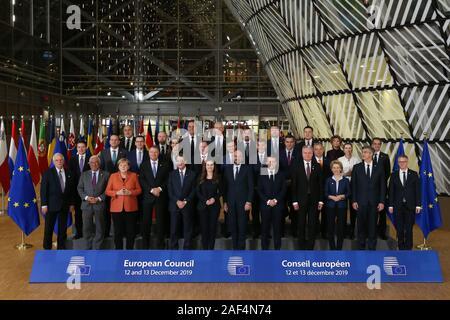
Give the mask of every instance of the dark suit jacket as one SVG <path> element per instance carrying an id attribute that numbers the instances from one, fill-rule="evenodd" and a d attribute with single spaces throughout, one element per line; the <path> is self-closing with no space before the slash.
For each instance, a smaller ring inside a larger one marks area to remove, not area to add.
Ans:
<path id="1" fill-rule="evenodd" d="M 192 206 L 196 191 L 196 180 L 195 173 L 187 168 L 186 168 L 183 185 L 182 187 L 181 184 L 179 170 L 173 170 L 169 175 L 168 185 L 169 201 L 169 211 L 177 211 L 178 209 L 176 202 L 179 200 L 183 201 L 185 200 L 187 201 L 185 209 L 189 210 L 193 208 Z"/>
<path id="2" fill-rule="evenodd" d="M 339 181 L 338 192 L 336 192 L 336 181 L 331 177 L 327 177 L 325 184 L 325 193 L 326 207 L 333 208 L 337 207 L 340 208 L 347 208 L 347 199 L 350 198 L 351 192 L 350 181 L 345 177 Z M 331 195 L 333 196 L 340 195 L 344 195 L 346 199 L 335 202 L 334 200 L 327 198 Z"/>
<path id="3" fill-rule="evenodd" d="M 279 156 L 279 160 L 280 170 L 282 171 L 287 175 L 293 173 L 295 167 L 296 168 L 297 168 L 299 163 L 300 157 L 295 147 L 294 148 L 291 152 L 291 163 L 289 166 L 285 147 L 283 147 L 282 152 L 281 150 Z"/>
<path id="4" fill-rule="evenodd" d="M 111 157 L 110 149 L 105 149 L 101 151 L 100 155 L 101 165 L 101 169 L 110 173 L 118 172 L 117 163 L 113 163 Z M 119 147 L 118 151 L 117 160 L 117 161 L 122 158 L 127 158 L 127 154 L 126 150 Z"/>
<path id="5" fill-rule="evenodd" d="M 277 206 L 284 207 L 285 203 L 286 189 L 287 191 L 285 180 L 285 174 L 280 171 L 275 175 L 275 181 L 273 182 L 269 180 L 269 176 L 267 175 L 260 176 L 258 183 L 258 188 L 257 190 L 259 195 L 260 203 L 260 208 L 268 208 L 267 201 L 271 199 L 277 199 Z"/>
<path id="6" fill-rule="evenodd" d="M 159 160 L 165 162 L 171 162 L 171 154 L 172 150 L 170 146 L 169 145 L 165 145 L 165 151 L 164 155 L 161 151 L 161 147 L 159 144 L 158 146 L 160 149 Z"/>
<path id="7" fill-rule="evenodd" d="M 158 161 L 158 166 L 157 170 L 156 179 L 153 174 L 151 162 L 148 158 L 146 161 L 142 163 L 140 168 L 139 175 L 139 180 L 142 190 L 142 201 L 145 202 L 152 203 L 159 199 L 152 194 L 150 192 L 151 188 L 161 187 L 162 191 L 159 198 L 166 201 L 168 192 L 167 187 L 169 175 L 172 169 L 167 162 Z"/>
<path id="8" fill-rule="evenodd" d="M 308 191 L 308 187 L 309 187 L 311 198 L 313 204 L 323 200 L 323 183 L 322 172 L 319 165 L 311 160 L 311 173 L 309 182 L 307 178 L 303 160 L 298 164 L 297 169 L 293 175 L 292 182 L 292 202 L 298 202 L 300 206 L 307 200 Z"/>
<path id="9" fill-rule="evenodd" d="M 384 167 L 383 168 L 383 170 L 385 178 L 385 180 L 386 184 L 391 174 L 391 170 L 390 159 L 388 155 L 387 154 L 380 151 L 379 159 L 378 163 L 375 162 L 375 158 L 374 161 L 375 165 Z"/>
<path id="10" fill-rule="evenodd" d="M 301 160 L 303 159 L 302 154 L 302 149 L 305 144 L 305 140 L 303 139 L 301 139 L 296 145 L 296 147 L 298 151 L 299 159 Z M 312 148 L 317 141 L 316 139 L 312 139 L 312 146 L 311 144 Z"/>
<path id="11" fill-rule="evenodd" d="M 276 154 L 272 155 L 272 141 L 270 137 L 267 141 L 267 146 L 266 150 L 268 155 L 271 156 L 276 156 L 274 155 Z M 283 148 L 284 150 L 284 145 L 282 141 L 282 139 L 280 136 L 279 140 L 278 153 L 282 151 Z"/>
<path id="12" fill-rule="evenodd" d="M 225 186 L 224 198 L 224 202 L 231 204 L 238 203 L 236 204 L 244 206 L 245 202 L 252 202 L 254 193 L 254 185 L 253 168 L 248 165 L 243 165 L 241 164 L 240 168 L 239 173 L 236 180 L 234 180 L 234 165 L 227 165 L 224 172 Z"/>
<path id="13" fill-rule="evenodd" d="M 126 150 L 128 152 L 134 150 L 136 148 L 135 145 L 135 139 L 137 139 L 133 136 L 130 143 L 131 144 L 130 149 L 131 150 L 128 150 L 126 149 L 125 140 L 127 138 L 123 137 L 121 138 L 119 148 L 122 149 Z"/>
<path id="14" fill-rule="evenodd" d="M 127 153 L 127 158 L 130 162 L 130 171 L 137 173 L 139 173 L 140 168 L 138 166 L 137 160 L 137 156 L 136 149 L 135 149 L 130 152 Z M 141 166 L 144 162 L 149 161 L 149 156 L 148 151 L 144 148 L 142 157 L 142 161 Z"/>
<path id="15" fill-rule="evenodd" d="M 245 152 L 246 146 L 246 142 L 244 141 L 239 141 L 237 145 L 237 150 L 238 150 L 242 151 L 244 159 L 245 160 L 249 160 L 243 163 L 248 164 L 252 164 L 252 165 L 256 164 L 257 160 L 257 147 L 255 141 L 250 140 L 248 146 L 248 154 L 247 156 Z"/>
<path id="16" fill-rule="evenodd" d="M 327 158 L 324 155 L 323 157 L 323 167 L 321 168 L 322 170 L 322 177 L 324 181 L 324 184 L 327 178 L 332 176 L 332 172 L 330 166 L 331 161 Z M 315 156 L 314 155 L 312 161 L 316 163 L 320 166 Z"/>
<path id="17" fill-rule="evenodd" d="M 366 176 L 365 167 L 365 161 L 357 164 L 353 167 L 351 183 L 352 191 L 352 201 L 357 202 L 359 206 L 365 205 L 376 206 L 380 203 L 385 203 L 386 191 L 386 185 L 383 167 L 373 165 L 372 174 L 370 179 Z"/>
<path id="18" fill-rule="evenodd" d="M 415 171 L 408 169 L 407 177 L 406 186 L 402 185 L 399 175 L 399 171 L 394 172 L 391 176 L 389 184 L 389 207 L 399 208 L 402 204 L 404 198 L 406 201 L 406 205 L 409 210 L 415 210 L 415 207 L 421 207 L 421 195 L 420 180 L 418 175 Z"/>
<path id="19" fill-rule="evenodd" d="M 83 172 L 90 170 L 89 161 L 87 154 L 85 154 L 85 158 L 84 165 L 82 171 L 82 172 L 80 172 L 79 161 L 79 157 L 77 153 L 76 155 L 71 157 L 69 161 L 69 171 L 73 174 L 76 185 L 79 182 L 81 174 Z M 76 198 L 75 196 L 76 204 L 81 204 L 81 199 L 77 192 Z"/>
<path id="20" fill-rule="evenodd" d="M 223 137 L 222 144 L 218 145 L 217 149 L 214 149 L 211 151 L 211 155 L 216 158 L 216 151 L 217 150 L 220 151 L 218 152 L 219 154 L 221 149 L 222 156 L 223 154 L 224 156 L 226 152 L 226 139 L 224 135 Z M 215 145 L 215 140 L 216 136 L 212 136 L 209 145 L 211 149 L 213 145 L 214 147 Z M 217 163 L 220 156 L 221 155 L 217 154 Z"/>
<path id="21" fill-rule="evenodd" d="M 206 187 L 205 183 L 199 183 L 197 187 L 196 194 L 198 199 L 197 204 L 197 209 L 199 210 L 203 210 L 207 208 L 207 207 L 211 208 L 215 208 L 220 211 L 220 197 L 222 196 L 223 190 L 223 182 L 221 178 L 216 182 L 213 182 L 213 185 L 216 187 L 213 193 Z M 214 197 L 215 201 L 212 205 L 208 206 L 206 205 L 206 201 L 212 197 Z"/>
<path id="22" fill-rule="evenodd" d="M 65 170 L 65 177 L 66 179 L 64 192 L 62 192 L 60 183 L 58 173 L 55 167 L 54 167 L 47 170 L 44 174 L 41 181 L 40 193 L 41 199 L 41 206 L 47 206 L 49 211 L 55 212 L 56 211 L 68 211 L 70 205 L 75 205 L 75 199 L 77 194 L 76 187 L 76 181 L 73 174 L 69 170 Z"/>

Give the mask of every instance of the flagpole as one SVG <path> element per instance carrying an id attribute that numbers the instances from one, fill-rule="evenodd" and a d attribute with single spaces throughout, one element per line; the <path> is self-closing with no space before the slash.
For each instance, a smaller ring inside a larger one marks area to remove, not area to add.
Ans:
<path id="1" fill-rule="evenodd" d="M 22 231 L 21 236 L 21 243 L 16 245 L 15 248 L 19 250 L 26 250 L 33 247 L 32 245 L 25 242 L 25 235 Z"/>
<path id="2" fill-rule="evenodd" d="M 3 216 L 5 216 L 4 198 L 4 190 L 2 185 L 1 190 L 1 202 L 0 217 Z"/>

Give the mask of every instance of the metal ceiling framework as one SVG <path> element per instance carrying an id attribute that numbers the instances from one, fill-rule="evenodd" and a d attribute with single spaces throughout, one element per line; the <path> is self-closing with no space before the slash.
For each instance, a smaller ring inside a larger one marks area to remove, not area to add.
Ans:
<path id="1" fill-rule="evenodd" d="M 339 134 L 346 140 L 353 141 L 358 149 L 375 137 L 381 137 L 385 142 L 383 147 L 393 160 L 401 137 L 405 140 L 405 149 L 417 170 L 417 160 L 420 156 L 425 136 L 429 138 L 438 191 L 443 194 L 450 194 L 450 57 L 450 1 L 446 0 L 224 0 L 246 32 L 273 83 L 294 132 L 299 137 L 302 133 L 302 128 L 308 124 L 315 128 L 316 137 L 325 140 L 333 134 Z"/>

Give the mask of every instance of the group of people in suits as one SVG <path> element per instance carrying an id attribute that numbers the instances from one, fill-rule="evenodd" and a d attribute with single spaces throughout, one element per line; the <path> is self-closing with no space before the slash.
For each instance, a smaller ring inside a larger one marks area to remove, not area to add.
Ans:
<path id="1" fill-rule="evenodd" d="M 201 138 L 194 121 L 189 121 L 186 133 L 169 138 L 165 132 L 159 132 L 156 145 L 146 150 L 144 136 L 133 137 L 131 126 L 124 126 L 122 140 L 116 135 L 109 136 L 110 147 L 88 158 L 85 141 L 77 141 L 77 153 L 65 166 L 63 154 L 53 155 L 54 166 L 44 174 L 41 186 L 41 207 L 45 216 L 44 249 L 51 249 L 53 228 L 58 219 L 58 249 L 64 249 L 67 236 L 67 218 L 70 211 L 75 211 L 75 239 L 84 238 L 87 249 L 101 249 L 105 238 L 109 237 L 112 229 L 116 249 L 123 249 L 126 238 L 126 249 L 134 249 L 137 234 L 142 235 L 142 249 L 178 249 L 180 237 L 184 238 L 183 249 L 193 249 L 193 238 L 200 232 L 202 249 L 214 250 L 219 216 L 223 208 L 225 221 L 224 236 L 231 236 L 233 249 L 242 250 L 246 248 L 247 227 L 251 217 L 253 236 L 260 237 L 262 250 L 269 249 L 272 238 L 274 250 L 282 249 L 282 238 L 286 232 L 286 217 L 290 220 L 292 236 L 298 238 L 298 249 L 313 250 L 318 236 L 328 239 L 330 250 L 341 250 L 346 235 L 353 240 L 357 226 L 357 240 L 359 249 L 376 250 L 377 237 L 386 238 L 386 209 L 395 215 L 399 249 L 412 250 L 412 231 L 415 214 L 420 212 L 420 183 L 417 173 L 408 168 L 408 159 L 405 154 L 398 159 L 400 170 L 390 175 L 390 161 L 388 156 L 381 152 L 381 139 L 373 138 L 371 146 L 362 147 L 362 159 L 353 155 L 352 143 L 343 144 L 339 135 L 331 138 L 332 149 L 325 153 L 323 144 L 313 138 L 313 128 L 305 126 L 302 140 L 298 141 L 290 134 L 282 138 L 278 126 L 271 127 L 269 139 L 256 140 L 251 129 L 244 129 L 237 138 L 225 139 L 223 123 L 217 122 L 208 141 Z M 151 237 L 153 220 L 155 220 L 155 245 Z M 348 212 L 351 220 L 347 226 Z"/>

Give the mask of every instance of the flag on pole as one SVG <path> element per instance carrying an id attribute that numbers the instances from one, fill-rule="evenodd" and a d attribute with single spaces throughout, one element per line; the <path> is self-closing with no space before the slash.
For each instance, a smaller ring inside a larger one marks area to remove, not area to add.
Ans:
<path id="1" fill-rule="evenodd" d="M 159 145 L 158 139 L 159 129 L 159 116 L 158 114 L 155 126 L 155 144 L 158 145 Z"/>
<path id="2" fill-rule="evenodd" d="M 143 135 L 144 133 L 144 124 L 143 117 L 140 117 L 139 123 L 139 127 L 138 131 L 139 135 Z"/>
<path id="3" fill-rule="evenodd" d="M 147 128 L 146 141 L 145 139 L 147 150 L 148 150 L 152 147 L 154 143 L 153 144 L 153 139 L 151 125 L 151 119 L 149 118 L 148 126 Z"/>
<path id="4" fill-rule="evenodd" d="M 67 138 L 67 147 L 68 151 L 67 152 L 67 157 L 69 161 L 71 157 L 76 155 L 77 153 L 76 145 L 75 130 L 73 118 L 71 115 L 70 119 L 70 123 L 69 134 Z"/>
<path id="5" fill-rule="evenodd" d="M 416 215 L 416 223 L 421 229 L 426 240 L 430 232 L 438 228 L 442 225 L 442 220 L 440 206 L 438 201 L 430 155 L 427 141 L 425 139 L 420 168 L 421 192 L 421 197 L 422 209 L 420 213 Z"/>
<path id="6" fill-rule="evenodd" d="M 46 145 L 45 132 L 45 124 L 41 115 L 40 117 L 39 140 L 38 149 L 38 159 L 40 174 L 42 175 L 48 168 L 47 149 Z"/>
<path id="7" fill-rule="evenodd" d="M 93 139 L 93 121 L 92 117 L 89 117 L 88 123 L 88 127 L 87 146 L 87 156 L 88 158 L 92 155 L 94 154 Z"/>
<path id="8" fill-rule="evenodd" d="M 94 154 L 99 154 L 104 148 L 103 135 L 103 131 L 102 120 L 99 116 L 98 125 L 96 140 L 96 144 L 94 152 Z"/>
<path id="9" fill-rule="evenodd" d="M 107 133 L 107 137 L 105 143 L 105 149 L 109 149 L 110 147 L 110 138 L 113 133 L 112 132 L 113 128 L 112 130 L 112 120 L 113 119 L 109 118 L 109 123 Z"/>
<path id="10" fill-rule="evenodd" d="M 31 132 L 30 141 L 27 158 L 30 172 L 33 183 L 36 185 L 39 183 L 40 177 L 40 172 L 38 159 L 37 154 L 38 154 L 37 143 L 36 132 L 34 116 L 33 115 L 32 122 L 32 128 Z"/>
<path id="11" fill-rule="evenodd" d="M 28 235 L 40 225 L 39 215 L 36 196 L 26 156 L 25 148 L 23 143 L 23 139 L 20 139 L 19 144 L 16 162 L 15 163 L 11 185 L 11 190 L 8 199 L 8 214 L 24 233 Z"/>
<path id="12" fill-rule="evenodd" d="M 26 147 L 26 136 L 25 123 L 24 118 L 25 117 L 21 116 L 21 137 L 24 141 L 24 146 L 26 149 L 25 145 Z"/>
<path id="13" fill-rule="evenodd" d="M 10 190 L 10 179 L 9 162 L 7 150 L 7 145 L 5 128 L 4 124 L 3 117 L 1 118 L 0 129 L 0 183 L 2 187 L 5 194 Z"/>
<path id="14" fill-rule="evenodd" d="M 11 137 L 9 153 L 9 164 L 10 176 L 12 179 L 12 173 L 14 169 L 15 162 L 17 153 L 17 145 L 18 147 L 17 141 L 18 143 L 16 136 L 16 125 L 14 117 L 13 116 L 12 122 Z"/>
<path id="15" fill-rule="evenodd" d="M 65 137 L 64 118 L 61 118 L 61 122 L 59 135 L 54 149 L 54 154 L 59 153 L 63 155 L 65 160 L 65 167 L 66 167 L 68 163 L 67 158 L 67 149 Z M 53 160 L 50 165 L 50 168 L 54 167 L 54 165 Z"/>
<path id="16" fill-rule="evenodd" d="M 401 139 L 397 151 L 394 161 L 392 172 L 392 174 L 398 172 L 399 170 L 398 158 L 403 155 L 405 155 L 403 139 Z M 389 218 L 394 226 L 395 228 L 396 226 L 394 213 L 392 215 L 389 211 L 387 207 L 386 209 L 386 213 Z"/>
<path id="17" fill-rule="evenodd" d="M 166 123 L 163 119 L 163 126 L 162 131 L 167 133 L 166 130 Z"/>
<path id="18" fill-rule="evenodd" d="M 81 141 L 86 141 L 85 138 L 84 125 L 83 118 L 84 117 L 80 116 L 80 127 L 78 140 Z"/>
<path id="19" fill-rule="evenodd" d="M 56 119 L 55 119 L 51 116 L 50 115 L 49 124 L 49 137 L 48 141 L 47 158 L 47 162 L 49 167 L 53 166 L 52 165 L 52 158 L 54 153 L 54 149 L 56 144 Z"/>

